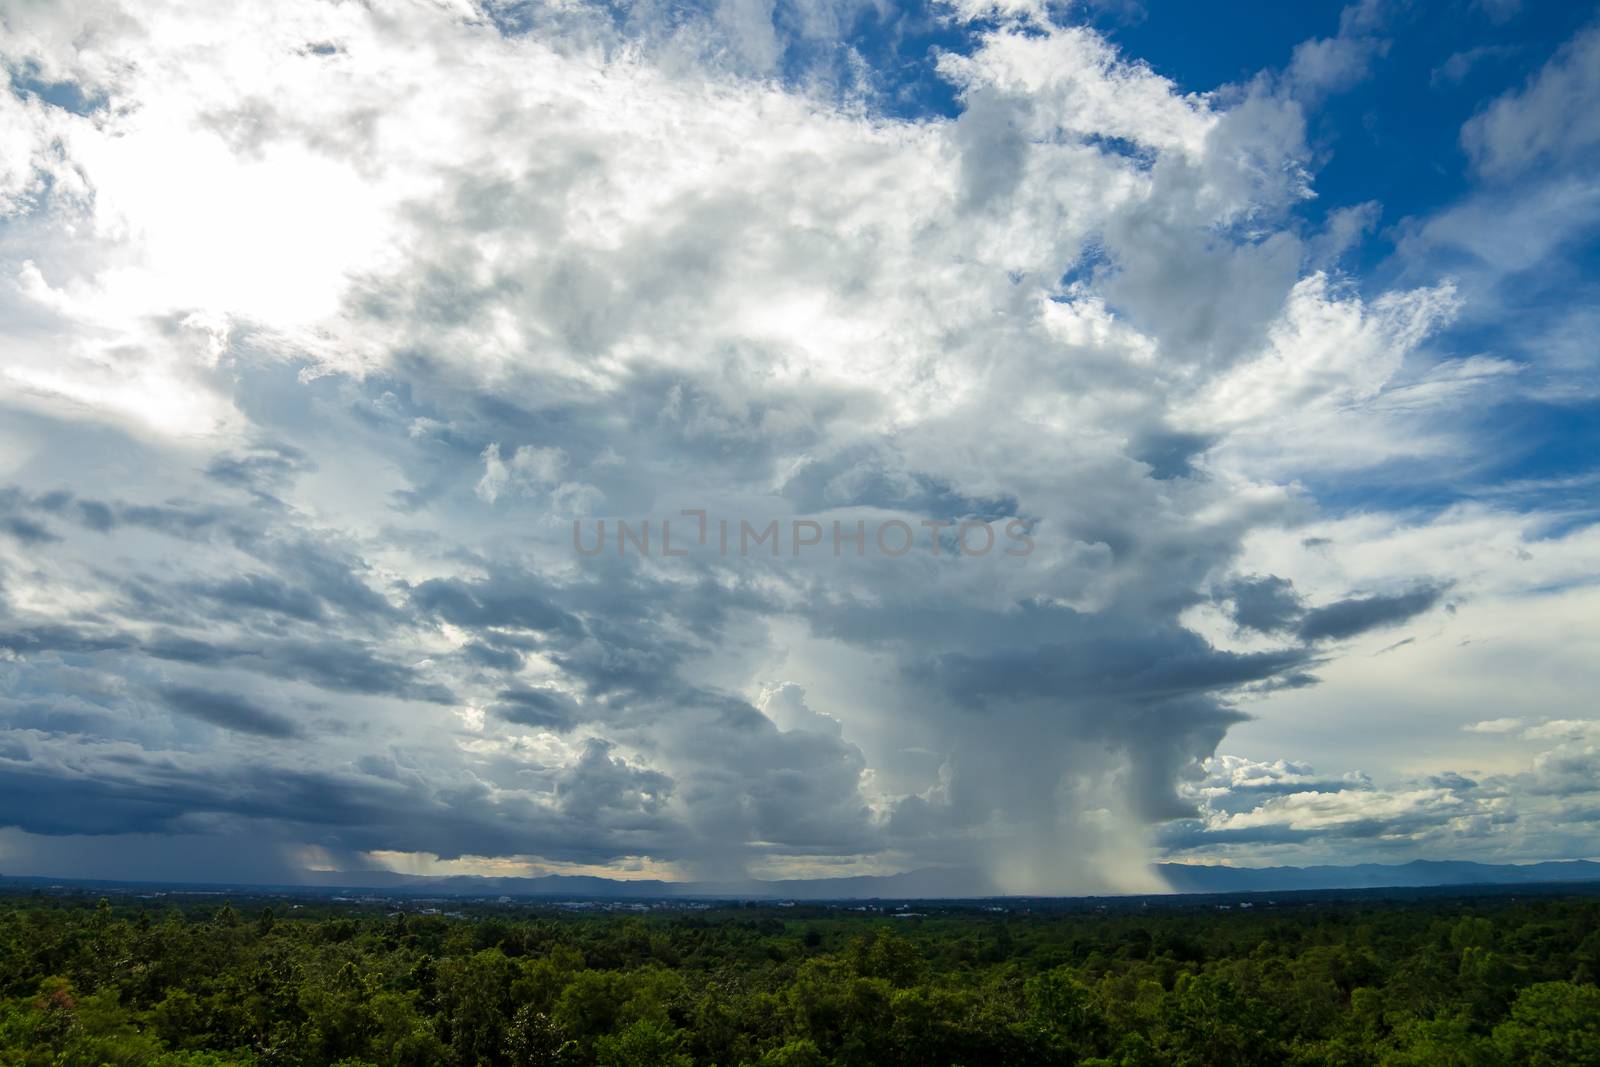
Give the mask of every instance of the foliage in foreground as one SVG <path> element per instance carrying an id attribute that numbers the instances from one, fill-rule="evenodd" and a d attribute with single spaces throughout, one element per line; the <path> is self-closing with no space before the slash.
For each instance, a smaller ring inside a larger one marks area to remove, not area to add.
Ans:
<path id="1" fill-rule="evenodd" d="M 147 909 L 148 902 L 0 898 L 0 1067 L 47 1065 L 218 1067 L 222 1065 L 602 1065 L 606 1067 L 1055 1064 L 1110 1065 L 1600 1065 L 1600 902 L 1585 898 L 1259 906 L 1253 911 L 1201 908 L 993 915 L 977 910 L 908 919 L 805 907 L 616 915 L 480 908 L 459 917 L 278 901 Z"/>

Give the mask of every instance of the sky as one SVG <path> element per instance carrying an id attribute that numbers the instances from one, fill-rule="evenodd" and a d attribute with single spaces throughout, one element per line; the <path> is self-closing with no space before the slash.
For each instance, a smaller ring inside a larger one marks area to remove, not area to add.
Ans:
<path id="1" fill-rule="evenodd" d="M 1600 858 L 1600 11 L 1591 5 L 1510 0 L 1279 5 L 1106 2 L 292 0 L 268 5 L 139 0 L 0 0 L 0 755 L 0 873 L 290 883 L 324 871 L 735 879 L 975 870 L 1003 893 L 1159 891 L 1155 862 L 1275 864 Z"/>

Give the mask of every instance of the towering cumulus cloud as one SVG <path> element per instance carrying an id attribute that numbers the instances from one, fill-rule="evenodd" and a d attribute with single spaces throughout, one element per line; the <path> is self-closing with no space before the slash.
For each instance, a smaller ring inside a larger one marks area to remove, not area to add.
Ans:
<path id="1" fill-rule="evenodd" d="M 1005 891 L 1147 889 L 1160 828 L 1197 816 L 1196 783 L 1249 699 L 1311 683 L 1351 639 L 1441 613 L 1455 594 L 1452 574 L 1413 569 L 1309 587 L 1242 561 L 1253 536 L 1311 520 L 1301 476 L 1422 454 L 1440 438 L 1409 431 L 1428 406 L 1382 403 L 1412 357 L 1458 311 L 1455 291 L 1437 275 L 1358 294 L 1297 208 L 1312 195 L 1301 102 L 1288 75 L 1209 96 L 1187 95 L 1095 34 L 1019 5 L 941 7 L 915 16 L 944 35 L 916 76 L 930 106 L 910 106 L 836 34 L 859 13 L 815 4 L 782 16 L 444 0 L 238 4 L 90 1 L 2 4 L 9 91 L 0 95 L 0 406 L 0 807 L 6 868 L 155 855 L 172 875 L 385 866 L 424 871 L 575 870 L 725 878 L 975 868 Z"/>

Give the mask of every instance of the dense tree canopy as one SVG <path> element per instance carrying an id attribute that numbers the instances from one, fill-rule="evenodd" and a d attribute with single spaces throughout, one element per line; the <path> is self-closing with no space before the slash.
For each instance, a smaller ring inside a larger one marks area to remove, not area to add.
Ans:
<path id="1" fill-rule="evenodd" d="M 444 916 L 413 905 L 333 903 L 302 899 L 12 897 L 0 899 L 0 1066 L 16 1065 L 493 1065 L 788 1067 L 1005 1064 L 1158 1065 L 1336 1064 L 1600 1065 L 1600 901 L 1578 897 L 1258 902 L 1250 909 L 1205 904 L 1063 908 L 930 908 L 920 917 L 818 906 L 681 908 L 636 913 L 478 904 Z"/>

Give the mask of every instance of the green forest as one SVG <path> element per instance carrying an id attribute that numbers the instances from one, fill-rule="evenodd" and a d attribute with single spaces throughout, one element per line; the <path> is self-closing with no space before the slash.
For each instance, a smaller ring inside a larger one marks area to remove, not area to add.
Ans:
<path id="1" fill-rule="evenodd" d="M 1543 1065 L 1600 1064 L 1600 898 L 1556 895 L 1262 900 L 1243 902 L 916 905 L 917 913 L 874 905 L 561 908 L 520 903 L 339 903 L 311 898 L 51 895 L 37 892 L 0 897 L 0 1065 L 608 1065 L 1111 1065 Z"/>

